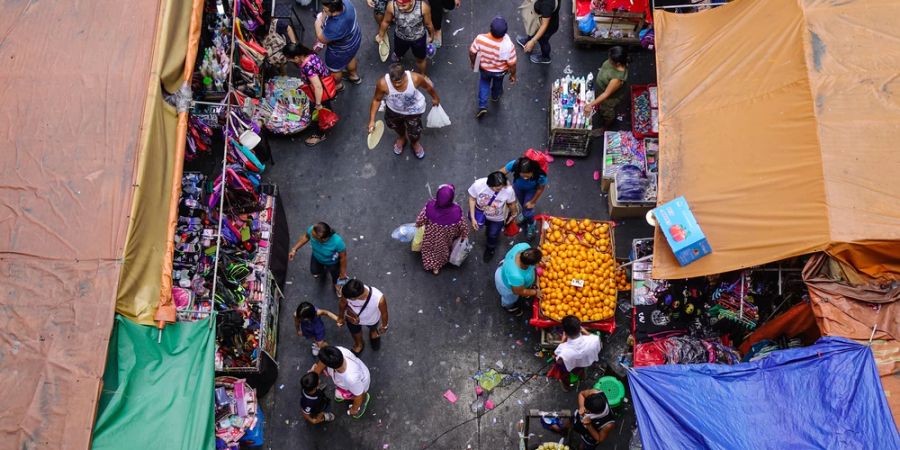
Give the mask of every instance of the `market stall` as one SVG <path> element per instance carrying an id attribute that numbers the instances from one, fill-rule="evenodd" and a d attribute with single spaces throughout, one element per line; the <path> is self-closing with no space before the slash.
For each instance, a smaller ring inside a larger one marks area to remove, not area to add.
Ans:
<path id="1" fill-rule="evenodd" d="M 590 149 L 592 122 L 592 115 L 584 111 L 585 105 L 594 99 L 593 82 L 593 74 L 589 74 L 583 77 L 573 77 L 569 75 L 555 81 L 551 88 L 550 104 L 548 109 L 549 119 L 549 153 L 553 155 L 568 156 L 587 156 Z"/>
<path id="2" fill-rule="evenodd" d="M 652 18 L 649 0 L 572 0 L 574 42 L 579 45 L 635 45 L 640 44 L 640 31 L 644 28 L 644 24 L 648 22 L 652 23 Z"/>
<path id="3" fill-rule="evenodd" d="M 659 139 L 649 137 L 639 138 L 631 131 L 608 131 L 604 133 L 601 179 L 601 189 L 609 194 L 607 198 L 610 217 L 614 219 L 640 217 L 644 217 L 651 208 L 656 207 L 658 184 Z"/>
<path id="4" fill-rule="evenodd" d="M 617 273 L 614 248 L 613 223 L 590 220 L 545 216 L 539 216 L 541 227 L 540 246 L 544 259 L 538 270 L 538 285 L 543 295 L 542 299 L 533 303 L 533 315 L 530 324 L 541 329 L 558 325 L 565 315 L 574 315 L 581 320 L 585 328 L 599 331 L 612 332 L 615 328 L 614 316 L 618 291 L 628 287 L 623 273 Z"/>

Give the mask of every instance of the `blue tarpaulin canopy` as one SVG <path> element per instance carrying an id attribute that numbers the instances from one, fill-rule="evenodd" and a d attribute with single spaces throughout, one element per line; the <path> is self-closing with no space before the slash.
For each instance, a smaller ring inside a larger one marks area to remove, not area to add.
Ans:
<path id="1" fill-rule="evenodd" d="M 900 436 L 894 422 L 869 348 L 842 338 L 826 337 L 809 347 L 779 351 L 762 360 L 730 366 L 709 364 L 656 366 L 631 370 L 629 380 L 643 445 L 647 450 L 714 449 L 900 449 Z"/>

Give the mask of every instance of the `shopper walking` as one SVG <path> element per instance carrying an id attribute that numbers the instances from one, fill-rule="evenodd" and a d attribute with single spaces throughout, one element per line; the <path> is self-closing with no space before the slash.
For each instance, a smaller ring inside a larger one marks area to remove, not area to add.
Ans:
<path id="1" fill-rule="evenodd" d="M 418 72 L 425 75 L 427 67 L 427 44 L 431 42 L 435 32 L 431 17 L 431 6 L 423 0 L 390 0 L 387 5 L 385 13 L 375 40 L 380 44 L 385 38 L 386 31 L 391 23 L 395 23 L 393 49 L 394 58 L 398 60 L 404 56 L 410 49 L 415 57 Z"/>
<path id="2" fill-rule="evenodd" d="M 320 349 L 326 346 L 325 335 L 325 326 L 321 316 L 325 316 L 338 323 L 338 316 L 328 310 L 318 309 L 312 304 L 308 302 L 301 302 L 294 314 L 294 321 L 297 334 L 312 341 L 311 351 L 313 356 L 317 356 Z"/>
<path id="3" fill-rule="evenodd" d="M 513 188 L 522 211 L 523 219 L 521 223 L 522 227 L 526 229 L 526 235 L 528 239 L 532 238 L 536 232 L 534 220 L 534 208 L 546 188 L 548 182 L 546 173 L 540 163 L 526 156 L 524 156 L 507 163 L 500 171 L 511 176 Z M 525 155 L 537 152 L 531 150 Z"/>
<path id="4" fill-rule="evenodd" d="M 318 41 L 322 44 L 326 45 L 324 62 L 328 69 L 334 73 L 338 91 L 345 89 L 342 80 L 346 71 L 348 81 L 355 84 L 361 84 L 361 79 L 357 72 L 358 62 L 356 55 L 361 44 L 361 33 L 357 21 L 355 8 L 350 0 L 323 0 L 322 11 L 317 17 L 315 24 L 315 30 Z"/>
<path id="5" fill-rule="evenodd" d="M 389 73 L 377 81 L 375 93 L 370 108 L 370 119 L 368 125 L 368 133 L 373 132 L 375 125 L 375 117 L 383 99 L 386 106 L 385 113 L 385 119 L 387 127 L 395 131 L 399 137 L 394 143 L 393 150 L 396 155 L 401 155 L 407 143 L 408 143 L 418 159 L 424 159 L 425 151 L 420 142 L 422 127 L 421 117 L 426 107 L 425 98 L 418 88 L 424 89 L 431 96 L 433 108 L 440 104 L 440 99 L 430 79 L 423 75 L 407 71 L 399 64 L 391 64 Z"/>
<path id="6" fill-rule="evenodd" d="M 380 350 L 380 338 L 387 332 L 389 320 L 387 299 L 379 289 L 367 285 L 356 279 L 351 279 L 342 287 L 341 292 L 337 325 L 342 327 L 345 322 L 354 340 L 353 353 L 358 355 L 364 350 L 364 344 L 361 327 L 366 326 L 369 331 L 370 342 L 373 351 Z"/>
<path id="7" fill-rule="evenodd" d="M 376 25 L 376 27 L 380 27 L 384 17 L 388 0 L 367 0 L 367 5 L 371 8 L 373 8 L 373 13 Z"/>
<path id="8" fill-rule="evenodd" d="M 498 244 L 499 236 L 505 225 L 514 220 L 518 212 L 515 194 L 513 188 L 507 184 L 507 176 L 499 171 L 491 173 L 488 177 L 476 180 L 468 189 L 469 201 L 469 217 L 473 228 L 476 232 L 483 227 L 486 229 L 487 242 L 483 257 L 484 261 L 488 261 L 493 258 Z"/>
<path id="9" fill-rule="evenodd" d="M 487 113 L 488 97 L 495 102 L 499 101 L 503 93 L 503 83 L 504 77 L 509 74 L 511 84 L 517 82 L 516 73 L 517 58 L 514 44 L 507 34 L 508 25 L 505 19 L 498 16 L 491 21 L 489 33 L 479 34 L 475 39 L 469 49 L 470 64 L 474 70 L 477 63 L 480 76 L 478 95 L 478 109 L 476 113 L 476 118 L 481 118 Z"/>
<path id="10" fill-rule="evenodd" d="M 588 389 L 580 392 L 578 396 L 578 408 L 573 418 L 573 429 L 581 438 L 581 449 L 588 450 L 593 450 L 602 442 L 606 440 L 615 425 L 613 413 L 603 392 L 595 389 Z"/>
<path id="11" fill-rule="evenodd" d="M 335 385 L 335 402 L 342 402 L 348 400 L 352 401 L 347 413 L 354 418 L 361 418 L 365 412 L 370 399 L 368 392 L 370 388 L 370 372 L 366 365 L 349 350 L 339 346 L 326 346 L 320 351 L 317 362 L 310 371 L 320 375 L 324 373 L 332 379 Z"/>
<path id="12" fill-rule="evenodd" d="M 424 269 L 437 275 L 442 267 L 448 262 L 455 241 L 461 238 L 465 240 L 468 236 L 468 225 L 461 207 L 454 202 L 455 192 L 455 187 L 449 184 L 445 184 L 438 187 L 435 198 L 430 200 L 419 213 L 416 222 L 416 227 L 424 227 L 424 235 L 420 251 Z"/>
<path id="13" fill-rule="evenodd" d="M 330 401 L 321 387 L 319 374 L 312 372 L 307 372 L 301 379 L 302 394 L 301 401 L 301 408 L 304 420 L 310 424 L 314 425 L 326 422 L 330 422 L 335 419 L 335 415 L 327 411 L 330 405 Z"/>
<path id="14" fill-rule="evenodd" d="M 520 317 L 523 313 L 521 298 L 541 297 L 540 290 L 534 287 L 536 280 L 536 265 L 542 260 L 542 254 L 540 250 L 532 247 L 527 243 L 519 243 L 512 247 L 507 253 L 504 260 L 495 272 L 495 286 L 501 298 L 501 305 L 507 312 Z"/>
<path id="15" fill-rule="evenodd" d="M 331 101 L 336 94 L 336 81 L 333 74 L 314 51 L 298 43 L 292 43 L 285 46 L 282 52 L 286 58 L 298 66 L 301 78 L 310 87 L 313 94 L 310 100 L 314 109 L 319 111 L 323 108 L 331 109 Z M 305 140 L 305 144 L 309 146 L 315 146 L 326 139 L 326 135 L 319 125 L 318 121 L 312 121 L 310 125 L 312 132 Z"/>
<path id="16" fill-rule="evenodd" d="M 609 127 L 615 118 L 618 105 L 627 97 L 628 93 L 624 87 L 628 77 L 627 61 L 628 57 L 624 48 L 620 46 L 614 46 L 609 49 L 608 56 L 599 69 L 595 81 L 595 99 L 585 106 L 585 112 L 595 111 L 594 117 L 599 117 L 596 129 L 600 132 Z"/>
<path id="17" fill-rule="evenodd" d="M 579 380 L 584 378 L 585 370 L 598 360 L 602 346 L 598 336 L 590 333 L 582 327 L 581 321 L 574 316 L 569 315 L 563 318 L 562 323 L 564 334 L 562 342 L 554 351 L 556 359 L 547 376 L 559 380 L 563 390 L 567 392 L 573 388 L 572 377 L 573 373 Z"/>
<path id="18" fill-rule="evenodd" d="M 530 54 L 530 61 L 534 63 L 543 64 L 548 64 L 552 61 L 550 55 L 551 51 L 550 38 L 559 30 L 560 14 L 560 0 L 537 0 L 533 2 L 533 9 L 536 14 L 540 16 L 540 22 L 538 28 L 527 37 L 522 35 L 517 36 L 516 41 L 524 48 L 525 52 Z M 536 54 L 532 53 L 536 45 L 540 45 L 540 54 Z M 526 0 L 526 4 L 530 2 L 530 0 Z"/>
<path id="19" fill-rule="evenodd" d="M 335 290 L 339 294 L 337 290 L 339 282 L 347 278 L 347 252 L 344 240 L 326 222 L 319 222 L 307 228 L 306 232 L 291 249 L 288 255 L 289 260 L 293 260 L 300 248 L 310 242 L 312 251 L 311 255 L 310 270 L 314 278 L 318 279 L 326 273 L 330 274 Z"/>
<path id="20" fill-rule="evenodd" d="M 434 48 L 440 48 L 442 45 L 442 30 L 444 15 L 449 11 L 459 8 L 461 4 L 461 0 L 428 0 L 431 7 L 431 15 L 434 28 L 433 41 Z"/>

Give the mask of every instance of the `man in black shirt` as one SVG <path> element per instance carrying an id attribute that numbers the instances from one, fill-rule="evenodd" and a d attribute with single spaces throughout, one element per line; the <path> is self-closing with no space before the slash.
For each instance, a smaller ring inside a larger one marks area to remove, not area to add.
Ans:
<path id="1" fill-rule="evenodd" d="M 516 42 L 523 47 L 526 53 L 531 53 L 530 59 L 532 63 L 545 64 L 549 64 L 551 60 L 550 56 L 551 48 L 549 40 L 551 36 L 557 32 L 559 28 L 560 0 L 536 0 L 534 4 L 534 11 L 541 17 L 540 22 L 540 26 L 536 32 L 531 36 L 527 37 L 521 35 L 516 37 Z M 539 55 L 532 53 L 534 47 L 539 43 L 541 51 Z"/>
<path id="2" fill-rule="evenodd" d="M 335 417 L 333 413 L 327 412 L 330 401 L 323 391 L 319 386 L 319 375 L 314 372 L 307 372 L 301 379 L 302 392 L 301 405 L 304 419 L 311 424 L 316 424 L 333 421 Z"/>
<path id="3" fill-rule="evenodd" d="M 580 437 L 582 450 L 594 450 L 598 444 L 606 439 L 615 425 L 613 413 L 603 392 L 595 389 L 588 389 L 580 392 L 578 398 L 579 407 L 573 418 L 573 430 L 577 432 Z"/>

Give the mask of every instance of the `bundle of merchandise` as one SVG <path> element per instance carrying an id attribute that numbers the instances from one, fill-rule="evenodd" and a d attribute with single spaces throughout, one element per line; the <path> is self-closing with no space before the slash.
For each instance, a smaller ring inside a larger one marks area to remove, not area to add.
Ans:
<path id="1" fill-rule="evenodd" d="M 655 203 L 657 195 L 657 176 L 650 176 L 639 166 L 629 164 L 621 167 L 617 172 L 615 176 L 616 186 L 616 198 L 617 202 L 622 204 L 635 203 Z"/>
<path id="2" fill-rule="evenodd" d="M 580 77 L 576 78 L 568 75 L 564 78 L 556 80 L 553 85 L 551 95 L 551 128 L 583 129 L 588 130 L 592 129 L 591 113 L 585 113 L 584 109 L 585 105 L 594 100 L 593 83 L 593 74 L 588 74 L 587 77 Z"/>
<path id="3" fill-rule="evenodd" d="M 213 135 L 213 128 L 201 118 L 190 113 L 188 123 L 188 127 L 186 139 L 185 161 L 191 161 L 197 158 L 201 154 L 209 154 L 211 150 Z"/>
<path id="4" fill-rule="evenodd" d="M 647 136 L 654 136 L 658 134 L 659 130 L 659 125 L 657 87 L 654 85 L 637 85 L 632 87 L 632 128 L 634 135 L 640 138 Z"/>
<path id="5" fill-rule="evenodd" d="M 232 65 L 229 53 L 231 41 L 230 33 L 231 21 L 226 15 L 220 14 L 213 22 L 208 25 L 208 30 L 211 36 L 211 46 L 203 50 L 202 59 L 199 65 L 199 72 L 202 79 L 203 90 L 207 92 L 215 91 L 220 93 L 225 91 Z"/>
<path id="6" fill-rule="evenodd" d="M 258 406 L 255 389 L 246 384 L 246 380 L 230 377 L 216 377 L 215 382 L 215 393 L 214 397 L 216 448 L 221 449 L 238 450 L 240 446 L 240 441 L 249 430 L 255 429 L 258 423 Z"/>
<path id="7" fill-rule="evenodd" d="M 179 206 L 179 216 L 176 226 L 172 275 L 173 281 L 173 299 L 177 310 L 194 309 L 194 288 L 202 292 L 204 281 L 203 273 L 208 266 L 210 259 L 204 252 L 205 247 L 203 241 L 205 226 L 208 226 L 206 208 L 204 201 L 204 188 L 205 178 L 202 174 L 195 172 L 185 172 L 182 177 L 182 194 Z"/>
<path id="8" fill-rule="evenodd" d="M 634 165 L 642 168 L 646 168 L 646 154 L 643 140 L 637 139 L 630 131 L 608 131 L 604 133 L 604 149 L 603 178 L 614 179 L 616 174 L 621 167 L 627 165 Z"/>
<path id="9" fill-rule="evenodd" d="M 297 133 L 303 130 L 309 125 L 311 117 L 311 111 L 309 98 L 302 90 L 303 81 L 298 78 L 281 76 L 272 78 L 266 83 L 265 94 L 265 99 L 259 103 L 254 116 L 254 120 L 265 124 L 266 128 L 271 132 L 284 135 Z"/>
<path id="10" fill-rule="evenodd" d="M 634 353 L 634 367 L 640 367 L 667 364 L 697 364 L 708 363 L 732 365 L 741 362 L 740 354 L 733 348 L 718 339 L 701 339 L 690 336 L 673 336 L 649 342 L 636 345 Z"/>
<path id="11" fill-rule="evenodd" d="M 775 351 L 786 349 L 804 347 L 801 338 L 795 338 L 789 339 L 782 337 L 776 341 L 767 339 L 758 342 L 751 347 L 749 351 L 744 357 L 743 362 L 760 360 L 772 355 Z"/>
<path id="12" fill-rule="evenodd" d="M 725 319 L 736 323 L 750 329 L 754 329 L 759 319 L 758 309 L 753 296 L 754 292 L 751 288 L 751 279 L 750 272 L 741 272 L 740 278 L 732 282 L 722 282 L 711 295 L 711 307 L 707 313 L 713 321 Z"/>

